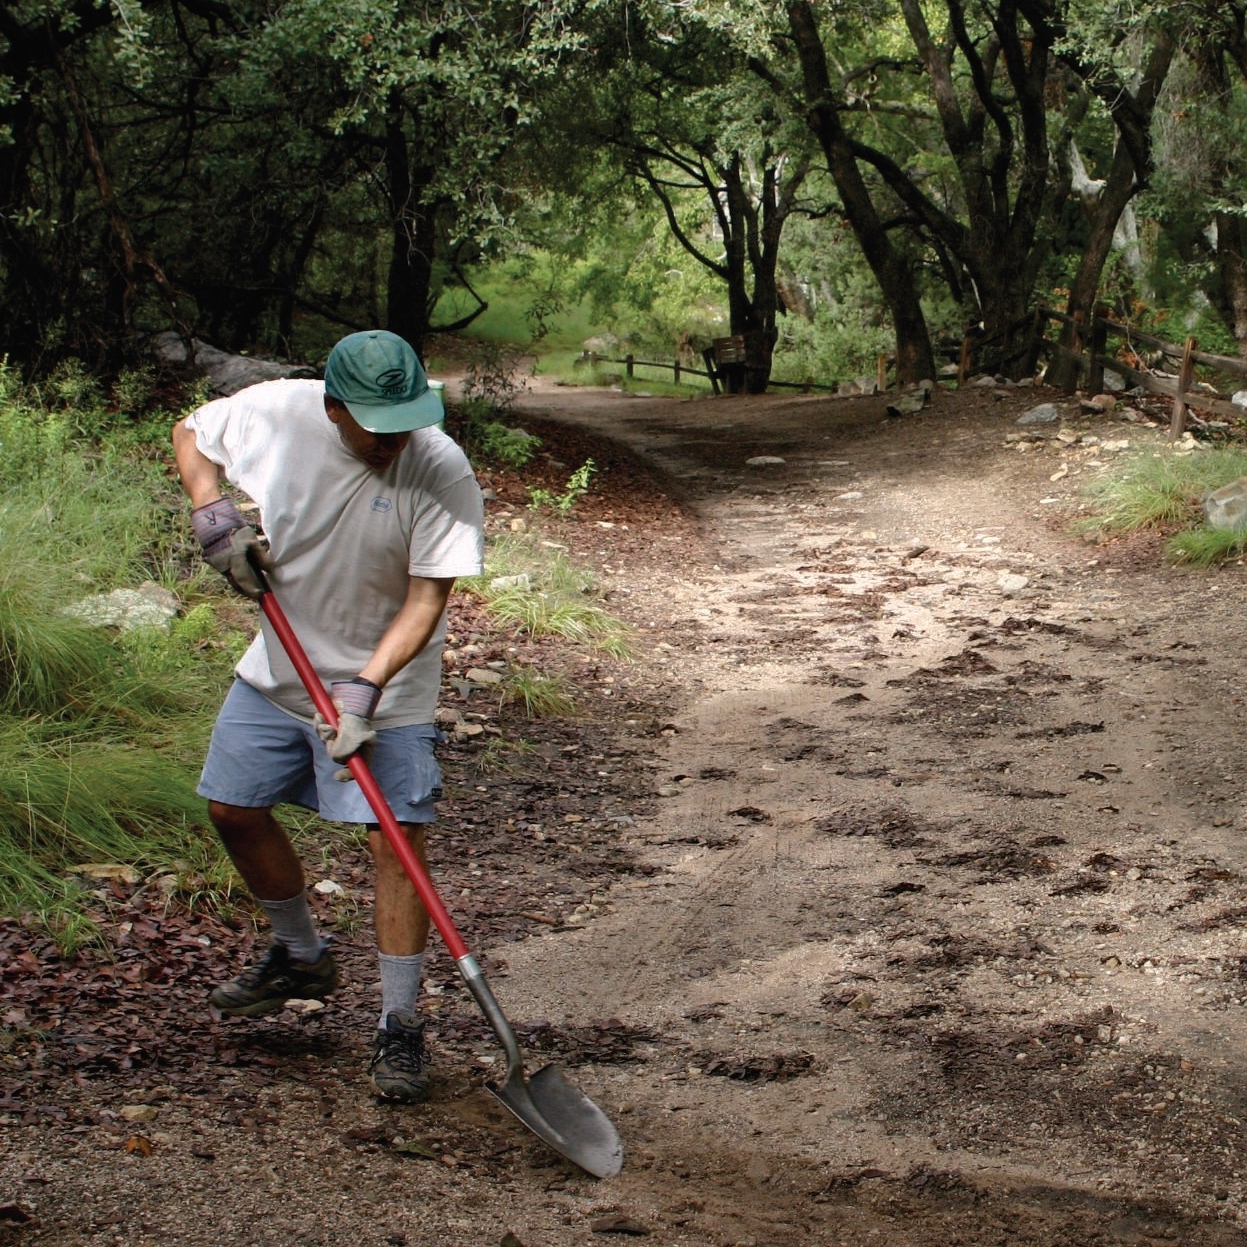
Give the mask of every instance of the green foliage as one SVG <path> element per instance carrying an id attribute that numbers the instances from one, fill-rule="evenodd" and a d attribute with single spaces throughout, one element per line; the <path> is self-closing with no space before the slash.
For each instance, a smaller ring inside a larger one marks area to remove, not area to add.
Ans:
<path id="1" fill-rule="evenodd" d="M 1147 530 L 1166 532 L 1165 553 L 1172 561 L 1192 567 L 1207 567 L 1242 557 L 1247 550 L 1247 529 L 1214 529 L 1206 523 L 1202 502 L 1208 493 L 1247 475 L 1247 450 L 1224 448 L 1195 454 L 1144 454 L 1122 464 L 1119 470 L 1099 478 L 1086 489 L 1093 513 L 1078 523 L 1078 529 L 1093 534 L 1118 535 Z"/>
<path id="2" fill-rule="evenodd" d="M 1122 461 L 1118 469 L 1095 479 L 1086 489 L 1092 515 L 1079 526 L 1109 534 L 1123 534 L 1149 529 L 1169 529 L 1175 526 L 1197 524 L 1202 521 L 1202 500 L 1208 491 L 1219 487 L 1247 472 L 1247 452 L 1209 452 L 1197 455 L 1185 455 L 1145 453 Z"/>
<path id="3" fill-rule="evenodd" d="M 1206 526 L 1177 533 L 1168 539 L 1165 549 L 1168 557 L 1174 562 L 1194 568 L 1206 568 L 1241 558 L 1247 550 L 1247 530 L 1241 529 L 1228 530 L 1214 529 Z"/>
<path id="4" fill-rule="evenodd" d="M 537 510 L 548 508 L 556 512 L 560 517 L 565 518 L 571 513 L 577 502 L 589 489 L 590 476 L 597 470 L 594 461 L 590 458 L 569 476 L 565 490 L 562 494 L 556 495 L 542 488 L 533 487 L 529 488 L 530 509 Z"/>
<path id="5" fill-rule="evenodd" d="M 532 435 L 521 429 L 508 426 L 498 421 L 489 421 L 483 425 L 476 441 L 476 453 L 487 461 L 498 463 L 510 469 L 520 469 L 531 460 L 541 445 L 541 439 Z"/>
<path id="6" fill-rule="evenodd" d="M 517 349 L 500 343 L 484 341 L 478 343 L 466 369 L 459 402 L 455 406 L 451 427 L 456 431 L 461 444 L 472 460 L 497 463 L 510 468 L 520 468 L 531 459 L 540 445 L 540 440 L 507 423 L 517 398 L 525 384 L 519 373 L 523 358 Z"/>

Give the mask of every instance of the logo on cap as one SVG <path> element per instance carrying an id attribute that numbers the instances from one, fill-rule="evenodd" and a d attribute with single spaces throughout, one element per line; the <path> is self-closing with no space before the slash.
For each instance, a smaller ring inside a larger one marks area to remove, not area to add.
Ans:
<path id="1" fill-rule="evenodd" d="M 376 377 L 376 384 L 383 394 L 401 394 L 406 391 L 408 380 L 406 370 L 399 368 L 392 368 L 383 372 Z"/>

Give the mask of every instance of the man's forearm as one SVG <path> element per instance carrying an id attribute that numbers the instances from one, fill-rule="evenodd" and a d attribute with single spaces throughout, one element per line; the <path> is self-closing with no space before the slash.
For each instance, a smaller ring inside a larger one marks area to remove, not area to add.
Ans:
<path id="1" fill-rule="evenodd" d="M 423 650 L 434 634 L 447 602 L 455 578 L 439 579 L 412 577 L 406 601 L 387 629 L 371 658 L 358 675 L 382 687 Z"/>

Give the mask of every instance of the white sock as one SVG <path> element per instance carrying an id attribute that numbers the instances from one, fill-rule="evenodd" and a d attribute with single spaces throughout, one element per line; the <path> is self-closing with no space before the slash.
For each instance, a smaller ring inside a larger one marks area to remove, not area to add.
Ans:
<path id="1" fill-rule="evenodd" d="M 424 952 L 407 956 L 378 954 L 381 978 L 382 1002 L 379 1029 L 385 1029 L 389 1013 L 396 1011 L 411 1013 L 415 1012 L 419 993 L 424 957 Z"/>
<path id="2" fill-rule="evenodd" d="M 285 947 L 292 960 L 309 964 L 318 962 L 326 945 L 318 933 L 305 891 L 293 897 L 282 901 L 258 900 L 271 922 L 273 938 Z"/>

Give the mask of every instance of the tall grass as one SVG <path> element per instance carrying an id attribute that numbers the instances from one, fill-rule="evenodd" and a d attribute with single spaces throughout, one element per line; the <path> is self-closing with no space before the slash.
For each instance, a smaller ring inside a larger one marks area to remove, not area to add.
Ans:
<path id="1" fill-rule="evenodd" d="M 227 677 L 228 654 L 202 656 L 186 628 L 122 635 L 89 625 L 66 609 L 85 596 L 154 579 L 174 582 L 177 538 L 169 515 L 178 496 L 158 453 L 129 425 L 110 434 L 100 413 L 42 404 L 38 394 L 16 389 L 10 374 L 0 367 L 0 762 L 0 913 L 39 921 L 68 950 L 94 934 L 76 869 L 92 863 L 134 866 L 141 876 L 156 871 L 221 876 L 221 854 L 203 825 L 203 803 L 193 790 L 213 705 L 213 676 Z"/>

